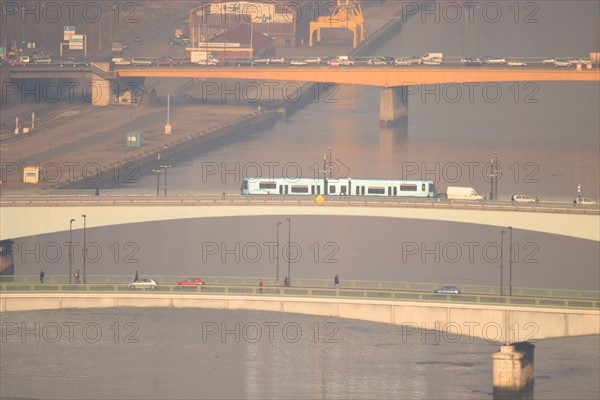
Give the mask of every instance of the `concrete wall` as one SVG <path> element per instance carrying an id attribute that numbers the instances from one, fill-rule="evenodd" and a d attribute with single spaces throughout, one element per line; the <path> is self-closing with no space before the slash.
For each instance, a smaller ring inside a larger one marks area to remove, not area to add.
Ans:
<path id="1" fill-rule="evenodd" d="M 418 303 L 368 300 L 300 298 L 296 297 L 256 296 L 233 296 L 169 294 L 155 294 L 144 292 L 130 294 L 104 293 L 74 294 L 70 293 L 18 294 L 0 294 L 0 312 L 79 308 L 142 307 L 205 308 L 236 310 L 255 310 L 294 313 L 363 320 L 404 326 L 404 335 L 423 335 L 427 331 L 438 331 L 437 339 L 454 342 L 464 338 L 479 338 L 492 342 L 518 342 L 549 338 L 600 334 L 600 310 L 553 309 L 549 308 L 488 306 L 476 304 L 458 304 Z"/>

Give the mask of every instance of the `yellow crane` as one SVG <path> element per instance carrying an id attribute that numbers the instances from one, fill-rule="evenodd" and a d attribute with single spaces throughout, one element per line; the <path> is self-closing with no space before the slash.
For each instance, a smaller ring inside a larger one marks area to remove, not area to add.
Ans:
<path id="1" fill-rule="evenodd" d="M 355 48 L 365 40 L 365 31 L 364 18 L 360 4 L 358 0 L 337 0 L 337 7 L 333 9 L 330 15 L 322 16 L 318 17 L 316 21 L 311 21 L 309 30 L 310 34 L 309 41 L 309 47 L 313 47 L 314 43 L 313 40 L 314 32 L 317 32 L 316 42 L 321 41 L 321 28 L 339 28 L 348 29 L 353 32 L 353 47 Z"/>

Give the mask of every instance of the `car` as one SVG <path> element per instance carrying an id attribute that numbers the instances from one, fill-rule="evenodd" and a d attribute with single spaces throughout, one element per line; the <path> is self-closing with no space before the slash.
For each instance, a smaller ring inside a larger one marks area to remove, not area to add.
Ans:
<path id="1" fill-rule="evenodd" d="M 134 38 L 134 42 L 140 42 L 142 41 L 142 37 L 138 36 L 135 36 Z"/>
<path id="2" fill-rule="evenodd" d="M 569 59 L 568 61 L 573 64 L 588 64 L 592 62 L 588 59 L 576 58 L 571 58 L 573 59 Z"/>
<path id="3" fill-rule="evenodd" d="M 171 67 L 178 63 L 171 57 L 169 56 L 162 56 L 153 63 L 157 66 L 169 66 Z"/>
<path id="4" fill-rule="evenodd" d="M 308 64 L 320 64 L 322 63 L 322 59 L 319 57 L 314 57 L 303 60 Z"/>
<path id="5" fill-rule="evenodd" d="M 597 200 L 594 200 L 581 197 L 577 197 L 573 202 L 574 204 L 583 205 L 594 205 L 598 204 Z"/>
<path id="6" fill-rule="evenodd" d="M 461 293 L 459 289 L 453 286 L 443 286 L 445 287 L 440 287 L 442 288 L 432 290 L 432 293 L 445 294 L 459 294 Z"/>
<path id="7" fill-rule="evenodd" d="M 503 64 L 507 63 L 506 60 L 506 59 L 498 57 L 492 56 L 485 56 L 481 58 L 482 62 L 486 64 Z"/>
<path id="8" fill-rule="evenodd" d="M 556 67 L 570 67 L 573 65 L 569 60 L 563 59 L 556 59 L 553 64 Z"/>
<path id="9" fill-rule="evenodd" d="M 378 57 L 376 58 L 372 58 L 367 61 L 367 64 L 373 66 L 384 66 L 388 64 L 387 60 L 386 60 L 382 57 Z"/>
<path id="10" fill-rule="evenodd" d="M 169 40 L 169 44 L 172 45 L 178 45 L 183 46 L 187 45 L 187 41 L 182 39 L 177 38 L 173 38 Z"/>
<path id="11" fill-rule="evenodd" d="M 131 289 L 154 289 L 157 285 L 156 281 L 150 278 L 143 278 L 131 283 L 127 286 Z"/>
<path id="12" fill-rule="evenodd" d="M 18 59 L 18 61 L 25 63 L 29 63 L 30 61 L 30 57 L 28 56 L 19 56 Z"/>
<path id="13" fill-rule="evenodd" d="M 205 285 L 204 281 L 200 278 L 188 278 L 188 279 L 181 281 L 180 281 L 176 283 L 177 285 L 190 286 L 200 286 Z"/>
<path id="14" fill-rule="evenodd" d="M 277 57 L 275 58 L 271 58 L 269 59 L 269 63 L 273 63 L 284 64 L 286 63 L 285 59 L 281 57 Z"/>
<path id="15" fill-rule="evenodd" d="M 477 58 L 465 58 L 467 59 L 462 59 L 461 62 L 464 66 L 481 66 L 483 65 L 483 61 L 481 59 Z"/>
<path id="16" fill-rule="evenodd" d="M 237 58 L 233 63 L 239 67 L 240 66 L 254 66 L 255 64 L 255 62 L 250 58 Z"/>
<path id="17" fill-rule="evenodd" d="M 510 67 L 524 67 L 528 65 L 524 62 L 520 61 L 510 61 L 506 64 Z"/>
<path id="18" fill-rule="evenodd" d="M 269 58 L 256 58 L 258 59 L 254 59 L 254 63 L 257 64 L 269 64 L 271 59 Z"/>
<path id="19" fill-rule="evenodd" d="M 51 64 L 52 62 L 51 58 L 46 56 L 47 57 L 41 57 L 34 60 L 34 64 Z"/>
<path id="20" fill-rule="evenodd" d="M 22 62 L 24 61 L 19 61 L 18 59 L 14 59 L 9 61 L 9 65 L 13 67 L 24 67 L 29 63 Z"/>
<path id="21" fill-rule="evenodd" d="M 510 200 L 514 203 L 519 203 L 532 204 L 537 203 L 540 201 L 539 200 L 536 196 L 535 198 L 524 195 L 513 195 Z"/>
<path id="22" fill-rule="evenodd" d="M 412 60 L 403 58 L 399 58 L 394 60 L 394 65 L 399 66 L 412 66 L 413 62 Z"/>
<path id="23" fill-rule="evenodd" d="M 133 57 L 131 61 L 131 64 L 135 66 L 148 66 L 152 65 L 153 62 L 152 59 L 140 57 Z"/>
<path id="24" fill-rule="evenodd" d="M 442 65 L 442 61 L 434 59 L 430 60 L 426 60 L 422 62 L 423 65 L 428 66 L 438 66 Z"/>
<path id="25" fill-rule="evenodd" d="M 295 66 L 305 66 L 309 64 L 305 61 L 301 60 L 292 60 L 290 63 L 290 65 Z"/>
<path id="26" fill-rule="evenodd" d="M 545 65 L 548 64 L 554 64 L 557 60 L 557 59 L 553 57 L 549 57 L 542 60 L 541 63 Z"/>

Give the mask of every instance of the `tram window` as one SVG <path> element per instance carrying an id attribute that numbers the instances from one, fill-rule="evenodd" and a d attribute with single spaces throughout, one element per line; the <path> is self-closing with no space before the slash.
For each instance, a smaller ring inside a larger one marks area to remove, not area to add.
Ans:
<path id="1" fill-rule="evenodd" d="M 243 190 L 247 190 L 248 188 L 248 181 L 246 180 L 244 180 L 242 184 L 242 188 Z"/>
<path id="2" fill-rule="evenodd" d="M 403 191 L 412 191 L 416 192 L 417 190 L 417 185 L 415 184 L 401 184 L 400 186 L 400 190 Z"/>
<path id="3" fill-rule="evenodd" d="M 425 192 L 426 185 L 427 184 L 423 183 L 421 189 L 422 192 Z"/>
<path id="4" fill-rule="evenodd" d="M 360 195 L 360 187 L 358 186 L 356 186 L 356 195 Z"/>
<path id="5" fill-rule="evenodd" d="M 397 196 L 397 187 L 394 186 L 393 189 L 393 195 L 396 196 Z"/>
<path id="6" fill-rule="evenodd" d="M 308 193 L 308 186 L 304 185 L 295 185 L 291 186 L 291 193 Z"/>
<path id="7" fill-rule="evenodd" d="M 347 192 L 347 187 L 346 185 L 342 185 L 341 187 L 341 191 L 340 193 L 345 195 Z"/>
<path id="8" fill-rule="evenodd" d="M 279 185 L 279 194 L 283 194 L 283 185 Z"/>
<path id="9" fill-rule="evenodd" d="M 288 193 L 288 185 L 284 185 L 284 189 L 286 196 Z"/>
<path id="10" fill-rule="evenodd" d="M 388 196 L 391 196 L 391 187 L 388 187 Z"/>
<path id="11" fill-rule="evenodd" d="M 368 194 L 385 194 L 385 188 L 383 187 L 368 187 L 368 191 L 367 189 Z"/>
<path id="12" fill-rule="evenodd" d="M 276 189 L 276 182 L 268 181 L 263 181 L 259 182 L 259 189 Z"/>
<path id="13" fill-rule="evenodd" d="M 318 184 L 317 187 L 317 194 L 321 194 L 320 186 Z"/>
<path id="14" fill-rule="evenodd" d="M 315 186 L 313 185 L 311 185 L 311 194 L 314 195 L 315 193 Z"/>
<path id="15" fill-rule="evenodd" d="M 365 186 L 362 186 L 361 193 L 363 195 L 365 195 Z"/>
<path id="16" fill-rule="evenodd" d="M 329 193 L 331 194 L 335 194 L 336 192 L 336 186 L 332 185 L 330 185 L 329 188 Z"/>

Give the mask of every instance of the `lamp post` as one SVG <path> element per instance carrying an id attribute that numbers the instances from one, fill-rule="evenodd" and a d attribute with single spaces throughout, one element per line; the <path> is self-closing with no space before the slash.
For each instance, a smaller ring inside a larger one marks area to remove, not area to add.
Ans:
<path id="1" fill-rule="evenodd" d="M 288 284 L 291 288 L 291 219 L 287 217 L 288 225 L 288 275 Z"/>
<path id="2" fill-rule="evenodd" d="M 72 282 L 72 265 L 73 261 L 72 252 L 72 225 L 74 221 L 75 223 L 75 219 L 71 219 L 70 222 L 70 234 L 69 239 L 70 237 L 69 244 L 69 284 L 73 283 Z"/>
<path id="3" fill-rule="evenodd" d="M 279 286 L 279 264 L 280 252 L 279 231 L 279 227 L 281 224 L 281 222 L 277 221 L 276 226 L 276 239 L 277 243 L 276 248 L 277 253 L 276 254 L 276 278 L 277 286 Z"/>
<path id="4" fill-rule="evenodd" d="M 164 171 L 161 169 L 154 169 L 151 171 L 157 174 L 156 192 L 156 195 L 159 196 L 159 187 L 160 173 Z"/>
<path id="5" fill-rule="evenodd" d="M 503 235 L 507 232 L 503 230 L 501 232 L 500 255 L 500 295 L 503 296 Z"/>
<path id="6" fill-rule="evenodd" d="M 164 186 L 164 196 L 168 195 L 167 194 L 167 169 L 172 167 L 172 165 L 160 165 L 160 167 L 163 171 L 164 170 L 165 175 Z"/>
<path id="7" fill-rule="evenodd" d="M 512 244 L 513 246 L 512 237 L 512 227 L 510 226 L 508 227 L 509 231 L 509 296 L 512 296 L 512 269 L 513 257 Z"/>
<path id="8" fill-rule="evenodd" d="M 490 200 L 497 200 L 498 194 L 497 185 L 499 172 L 498 167 L 497 151 L 493 151 L 493 156 L 490 162 L 491 166 L 490 181 L 491 188 L 490 189 Z"/>
<path id="9" fill-rule="evenodd" d="M 81 215 L 84 221 L 83 236 L 83 248 L 82 252 L 83 256 L 83 283 L 86 284 L 86 261 L 87 255 L 86 250 L 86 215 L 84 214 L 82 215 Z"/>

